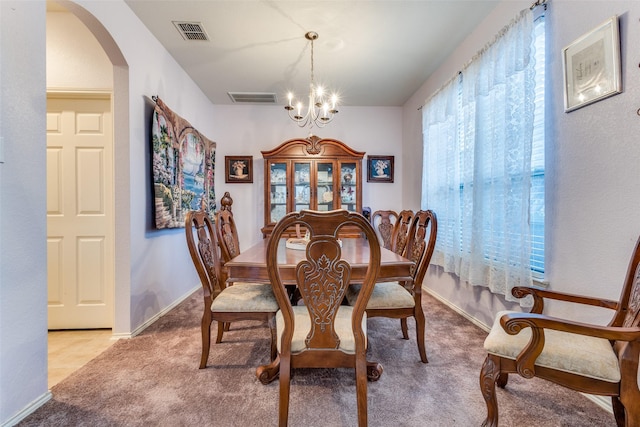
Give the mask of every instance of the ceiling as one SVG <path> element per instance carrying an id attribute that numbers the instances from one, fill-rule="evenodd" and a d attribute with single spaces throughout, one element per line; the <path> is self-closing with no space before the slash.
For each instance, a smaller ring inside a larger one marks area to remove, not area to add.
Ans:
<path id="1" fill-rule="evenodd" d="M 228 1 L 216 0 L 125 0 L 134 12 L 198 85 L 214 104 L 234 104 L 227 92 L 274 93 L 278 104 L 285 105 L 288 91 L 307 97 L 311 74 L 310 43 L 304 36 L 307 31 L 316 31 L 320 36 L 314 43 L 314 69 L 316 82 L 339 92 L 341 105 L 358 106 L 402 106 L 450 53 L 499 2 L 491 0 L 362 0 L 340 1 L 318 0 L 313 1 L 245 0 Z M 200 23 L 210 40 L 184 40 L 173 21 Z"/>

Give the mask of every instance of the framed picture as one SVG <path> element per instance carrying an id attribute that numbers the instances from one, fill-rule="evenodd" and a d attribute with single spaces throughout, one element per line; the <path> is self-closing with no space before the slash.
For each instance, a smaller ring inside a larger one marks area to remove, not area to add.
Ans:
<path id="1" fill-rule="evenodd" d="M 394 179 L 394 156 L 367 156 L 367 182 L 389 182 L 393 183 Z"/>
<path id="2" fill-rule="evenodd" d="M 621 68 L 618 17 L 615 15 L 591 31 L 576 40 L 571 44 L 563 49 L 564 90 L 564 100 L 565 112 L 569 112 L 621 92 Z"/>
<path id="3" fill-rule="evenodd" d="M 225 156 L 225 183 L 253 183 L 253 173 L 252 156 Z"/>

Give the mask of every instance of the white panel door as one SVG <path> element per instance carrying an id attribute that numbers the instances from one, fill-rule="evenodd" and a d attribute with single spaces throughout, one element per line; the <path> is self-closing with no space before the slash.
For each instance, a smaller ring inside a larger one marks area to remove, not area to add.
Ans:
<path id="1" fill-rule="evenodd" d="M 113 137 L 110 98 L 96 96 L 75 98 L 49 94 L 47 101 L 47 215 L 48 285 L 48 329 L 70 329 L 111 328 L 113 323 L 114 256 L 113 251 Z"/>

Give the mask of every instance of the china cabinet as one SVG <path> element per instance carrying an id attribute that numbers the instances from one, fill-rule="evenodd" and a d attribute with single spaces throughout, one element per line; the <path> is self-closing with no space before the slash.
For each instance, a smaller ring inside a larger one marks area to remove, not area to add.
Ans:
<path id="1" fill-rule="evenodd" d="M 366 153 L 355 151 L 342 142 L 334 139 L 322 139 L 316 136 L 311 136 L 306 139 L 294 139 L 286 141 L 274 149 L 261 152 L 264 159 L 265 185 L 265 225 L 262 230 L 264 237 L 269 236 L 276 222 L 289 212 L 307 209 L 326 211 L 336 209 L 344 209 L 355 212 L 362 212 L 362 159 Z"/>

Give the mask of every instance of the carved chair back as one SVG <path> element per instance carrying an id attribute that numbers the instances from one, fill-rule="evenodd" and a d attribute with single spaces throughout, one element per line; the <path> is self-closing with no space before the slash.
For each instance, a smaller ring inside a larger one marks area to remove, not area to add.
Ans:
<path id="1" fill-rule="evenodd" d="M 392 246 L 391 250 L 400 255 L 404 255 L 406 247 L 408 236 L 409 230 L 414 214 L 412 210 L 402 210 L 399 214 L 394 228 L 392 240 Z"/>
<path id="2" fill-rule="evenodd" d="M 633 257 L 630 261 L 625 281 L 620 300 L 620 304 L 612 321 L 610 326 L 635 327 L 640 325 L 640 239 L 638 239 Z"/>
<path id="3" fill-rule="evenodd" d="M 431 210 L 420 210 L 414 215 L 408 235 L 405 256 L 416 263 L 412 268 L 413 286 L 417 293 L 420 293 L 421 285 L 425 275 L 435 248 L 437 232 L 437 218 L 435 213 Z"/>
<path id="4" fill-rule="evenodd" d="M 220 245 L 223 263 L 225 263 L 240 254 L 239 238 L 235 222 L 231 208 L 233 201 L 230 196 L 228 191 L 225 194 L 221 200 L 221 208 L 216 214 L 216 225 L 217 235 Z"/>
<path id="5" fill-rule="evenodd" d="M 378 234 L 382 246 L 386 249 L 392 250 L 392 241 L 394 228 L 398 220 L 398 214 L 392 210 L 376 210 L 371 217 L 371 222 Z"/>
<path id="6" fill-rule="evenodd" d="M 221 264 L 216 233 L 211 220 L 205 211 L 188 211 L 186 221 L 186 237 L 188 249 L 204 290 L 205 299 L 208 298 L 212 299 L 225 288 L 225 284 L 221 280 Z"/>
<path id="7" fill-rule="evenodd" d="M 362 215 L 341 210 L 325 212 L 303 211 L 290 213 L 277 223 L 271 236 L 267 253 L 267 265 L 271 282 L 285 321 L 281 353 L 290 351 L 289 345 L 293 336 L 293 311 L 288 294 L 279 274 L 277 254 L 278 242 L 287 229 L 299 224 L 310 232 L 310 239 L 306 249 L 306 258 L 296 266 L 296 281 L 305 306 L 308 310 L 311 321 L 311 328 L 305 342 L 308 349 L 336 350 L 340 345 L 334 327 L 337 312 L 342 302 L 351 277 L 351 266 L 341 258 L 341 247 L 338 237 L 339 230 L 345 226 L 356 226 L 362 231 L 369 242 L 370 259 L 366 276 L 363 283 L 358 301 L 354 307 L 352 321 L 356 342 L 356 351 L 363 354 L 366 350 L 366 341 L 362 326 L 362 319 L 380 268 L 380 247 L 374 230 L 370 224 Z"/>

